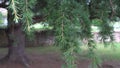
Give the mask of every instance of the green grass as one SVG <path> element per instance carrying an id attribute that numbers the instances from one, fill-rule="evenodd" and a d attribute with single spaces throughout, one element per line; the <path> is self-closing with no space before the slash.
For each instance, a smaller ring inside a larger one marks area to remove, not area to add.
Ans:
<path id="1" fill-rule="evenodd" d="M 103 44 L 98 44 L 96 47 L 95 53 L 99 56 L 104 60 L 120 60 L 120 43 L 115 43 L 114 45 L 110 45 L 105 47 Z M 26 48 L 26 52 L 30 54 L 38 54 L 53 53 L 60 53 L 60 49 L 58 47 L 52 46 L 48 46 L 46 47 L 28 47 Z M 81 48 L 80 57 L 85 58 L 83 59 L 88 59 L 87 55 L 88 51 L 88 50 L 87 46 L 82 46 Z M 0 48 L 0 53 L 2 54 L 3 53 L 7 53 L 7 48 Z"/>
<path id="2" fill-rule="evenodd" d="M 99 56 L 104 60 L 120 60 L 120 43 L 114 43 L 114 45 L 111 44 L 106 46 L 102 44 L 97 44 L 96 48 L 95 53 Z M 88 53 L 88 49 L 87 46 L 82 46 L 82 48 L 81 46 L 82 50 L 80 54 L 84 57 L 88 58 L 86 56 L 86 54 Z"/>
<path id="3" fill-rule="evenodd" d="M 120 60 L 120 43 L 114 43 L 114 45 L 110 45 L 106 47 L 103 46 L 105 45 L 100 45 L 100 43 L 97 47 L 96 52 L 102 59 L 111 60 Z"/>
<path id="4" fill-rule="evenodd" d="M 25 49 L 27 53 L 31 54 L 35 53 L 33 54 L 37 54 L 50 53 L 59 53 L 60 51 L 61 50 L 57 47 L 53 46 L 47 46 L 45 47 L 26 47 L 26 49 Z M 0 48 L 0 54 L 4 54 L 7 53 L 8 49 L 6 48 Z"/>
<path id="5" fill-rule="evenodd" d="M 105 46 L 102 44 L 97 44 L 96 48 L 95 53 L 103 59 L 106 60 L 120 60 L 120 43 L 114 43 L 114 45 L 111 44 L 107 46 Z M 49 46 L 47 47 L 31 47 L 26 49 L 27 52 L 30 53 L 35 53 L 39 54 L 44 53 L 52 53 L 50 52 L 55 53 L 60 53 L 60 49 L 57 47 L 53 46 Z M 88 51 L 88 50 L 87 46 L 82 46 L 81 49 L 80 56 L 82 56 L 82 58 L 88 59 L 87 55 Z"/>
<path id="6" fill-rule="evenodd" d="M 47 46 L 45 47 L 30 47 L 26 48 L 26 51 L 29 53 L 38 53 L 36 54 L 45 53 L 49 53 L 53 52 L 56 53 L 60 52 L 60 49 L 58 47 L 52 46 Z"/>

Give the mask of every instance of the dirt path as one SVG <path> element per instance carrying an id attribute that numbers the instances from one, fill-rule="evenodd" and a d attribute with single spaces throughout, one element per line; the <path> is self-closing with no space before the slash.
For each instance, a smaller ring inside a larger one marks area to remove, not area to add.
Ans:
<path id="1" fill-rule="evenodd" d="M 30 68 L 61 68 L 63 62 L 60 58 L 60 55 L 58 54 L 51 53 L 49 54 L 30 54 L 29 56 L 32 61 L 32 65 L 31 63 Z M 110 61 L 108 62 L 104 62 L 103 67 L 104 68 L 120 68 L 120 62 L 116 61 Z M 0 68 L 25 68 L 19 64 L 15 63 L 9 63 L 7 64 L 0 64 Z M 80 61 L 76 64 L 78 64 L 78 68 L 88 68 L 88 65 L 91 63 L 87 60 L 78 60 Z"/>

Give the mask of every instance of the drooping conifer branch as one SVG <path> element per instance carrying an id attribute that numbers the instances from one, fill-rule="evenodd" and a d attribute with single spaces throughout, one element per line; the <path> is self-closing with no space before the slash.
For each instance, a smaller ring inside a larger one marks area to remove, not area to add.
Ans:
<path id="1" fill-rule="evenodd" d="M 16 5 L 18 2 L 14 0 L 11 1 L 11 6 L 10 7 L 13 11 L 12 15 L 13 14 L 14 15 L 14 19 L 15 23 L 18 23 L 19 18 L 20 20 L 19 16 L 17 8 L 18 8 Z"/>

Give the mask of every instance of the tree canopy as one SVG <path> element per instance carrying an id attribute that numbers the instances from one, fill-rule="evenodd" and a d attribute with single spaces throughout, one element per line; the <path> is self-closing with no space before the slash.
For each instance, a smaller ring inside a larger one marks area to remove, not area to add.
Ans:
<path id="1" fill-rule="evenodd" d="M 55 45 L 60 47 L 63 54 L 63 58 L 64 58 L 66 63 L 64 67 L 63 65 L 63 68 L 74 68 L 76 67 L 74 59 L 75 61 L 76 57 L 76 53 L 79 53 L 80 49 L 80 45 L 78 44 L 78 40 L 82 42 L 83 39 L 87 39 L 88 41 L 87 46 L 88 44 L 89 50 L 89 55 L 93 61 L 93 63 L 94 67 L 91 68 L 93 68 L 99 66 L 98 62 L 98 58 L 95 54 L 94 52 L 95 48 L 95 43 L 93 39 L 92 38 L 91 25 L 96 24 L 94 25 L 99 25 L 100 29 L 100 33 L 102 37 L 104 43 L 106 43 L 105 40 L 108 37 L 110 37 L 112 41 L 113 40 L 112 35 L 112 31 L 113 33 L 112 27 L 109 25 L 110 21 L 116 20 L 117 17 L 120 17 L 120 5 L 119 0 L 11 0 L 10 6 L 8 8 L 9 13 L 13 13 L 12 14 L 13 17 L 8 18 L 12 21 L 8 23 L 15 22 L 15 24 L 17 24 L 21 22 L 23 26 L 23 29 L 27 35 L 31 35 L 30 25 L 34 22 L 34 19 L 32 19 L 36 16 L 42 16 L 44 22 L 46 22 L 55 28 L 53 28 L 53 30 L 56 38 L 55 42 L 56 41 Z M 99 21 L 95 21 L 96 20 L 97 20 Z M 91 22 L 93 22 L 94 20 L 94 23 Z M 100 23 L 97 23 L 98 22 Z"/>

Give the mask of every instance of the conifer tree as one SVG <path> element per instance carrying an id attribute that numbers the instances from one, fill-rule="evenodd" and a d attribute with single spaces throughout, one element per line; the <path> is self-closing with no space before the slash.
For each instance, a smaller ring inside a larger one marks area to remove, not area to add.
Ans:
<path id="1" fill-rule="evenodd" d="M 102 37 L 104 43 L 106 43 L 105 39 L 106 40 L 109 36 L 111 40 L 113 40 L 112 35 L 112 27 L 109 25 L 110 21 L 116 20 L 116 17 L 120 17 L 120 12 L 119 14 L 120 8 L 119 10 L 120 6 L 119 0 L 76 0 L 10 0 L 10 6 L 8 7 L 9 15 L 9 22 L 7 31 L 9 43 L 9 50 L 8 54 L 3 60 L 5 59 L 10 60 L 14 60 L 12 59 L 19 61 L 23 63 L 27 66 L 29 66 L 27 57 L 24 51 L 25 44 L 24 43 L 24 32 L 26 35 L 30 35 L 31 33 L 30 26 L 33 22 L 33 15 L 34 17 L 37 12 L 39 16 L 40 15 L 41 15 L 46 19 L 44 20 L 50 24 L 50 25 L 54 26 L 54 33 L 56 38 L 55 43 L 56 46 L 60 47 L 63 57 L 64 61 L 65 59 L 65 66 L 64 64 L 63 68 L 76 68 L 75 61 L 76 57 L 76 53 L 79 53 L 80 49 L 80 45 L 78 43 L 78 38 L 81 43 L 83 39 L 86 39 L 89 50 L 89 55 L 93 61 L 93 67 L 91 68 L 95 68 L 100 67 L 100 65 L 98 61 L 98 58 L 94 52 L 96 44 L 95 43 L 92 36 L 93 36 L 91 30 L 92 20 L 97 19 L 101 20 L 101 22 L 99 26 L 100 28 L 100 34 Z M 5 7 L 2 4 L 1 3 L 0 6 Z"/>

